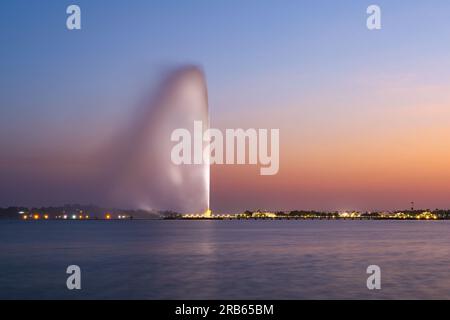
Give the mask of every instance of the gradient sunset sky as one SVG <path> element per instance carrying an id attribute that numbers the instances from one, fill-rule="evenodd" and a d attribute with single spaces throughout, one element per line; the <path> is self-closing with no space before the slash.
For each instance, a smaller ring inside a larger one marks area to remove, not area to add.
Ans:
<path id="1" fill-rule="evenodd" d="M 211 178 L 211 207 L 217 211 L 265 208 L 278 210 L 307 209 L 345 210 L 405 209 L 414 201 L 421 208 L 450 208 L 450 2 L 446 0 L 416 1 L 358 1 L 192 0 L 130 1 L 108 0 L 71 1 L 37 1 L 7 0 L 0 5 L 0 171 L 5 175 L 0 183 L 0 206 L 19 205 L 46 205 L 80 201 L 63 192 L 40 201 L 21 189 L 21 185 L 37 182 L 15 163 L 26 161 L 32 166 L 34 157 L 55 149 L 77 148 L 106 136 L 129 117 L 131 111 L 166 66 L 194 64 L 202 67 L 207 78 L 211 125 L 220 128 L 280 128 L 280 170 L 277 176 L 259 176 L 259 168 L 254 166 L 213 166 Z M 77 3 L 82 9 L 82 31 L 68 31 L 65 26 L 66 7 Z M 375 3 L 382 8 L 382 30 L 370 31 L 366 28 L 366 7 Z"/>

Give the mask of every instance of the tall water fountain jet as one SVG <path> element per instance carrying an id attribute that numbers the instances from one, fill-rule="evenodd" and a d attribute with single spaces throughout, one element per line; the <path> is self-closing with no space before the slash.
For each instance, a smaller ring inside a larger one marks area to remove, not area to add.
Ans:
<path id="1" fill-rule="evenodd" d="M 122 146 L 116 149 L 116 162 L 114 171 L 118 173 L 111 182 L 114 188 L 109 201 L 121 206 L 133 207 L 143 209 L 173 210 L 180 212 L 205 212 L 209 209 L 210 189 L 210 168 L 209 161 L 205 161 L 201 164 L 183 165 L 175 165 L 171 160 L 171 151 L 174 145 L 170 138 L 172 133 L 175 129 L 184 128 L 193 132 L 194 121 L 202 121 L 204 130 L 209 128 L 207 88 L 203 72 L 199 68 L 192 66 L 188 66 L 176 70 L 168 74 L 161 87 L 141 111 L 128 129 L 127 134 L 120 137 L 118 143 Z"/>
<path id="2" fill-rule="evenodd" d="M 202 121 L 204 131 L 209 127 L 207 90 L 203 72 L 196 66 L 187 66 L 167 72 L 161 84 L 122 130 L 116 128 L 111 139 L 98 138 L 94 129 L 90 140 L 77 139 L 76 132 L 72 138 L 53 131 L 52 145 L 47 139 L 43 139 L 44 153 L 30 142 L 0 155 L 0 197 L 4 202 L 14 200 L 11 205 L 46 206 L 61 205 L 67 203 L 90 203 L 110 207 L 152 210 L 171 210 L 183 213 L 204 213 L 209 207 L 209 163 L 197 165 L 174 165 L 171 160 L 171 150 L 174 144 L 171 140 L 171 134 L 174 129 L 185 128 L 192 132 L 194 121 Z M 115 122 L 110 124 L 115 128 L 119 125 Z M 99 122 L 99 126 L 104 126 L 106 122 Z"/>

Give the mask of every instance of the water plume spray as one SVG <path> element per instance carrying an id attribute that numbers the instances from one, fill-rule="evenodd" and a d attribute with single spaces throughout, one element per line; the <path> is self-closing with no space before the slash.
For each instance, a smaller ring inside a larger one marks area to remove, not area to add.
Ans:
<path id="1" fill-rule="evenodd" d="M 156 93 L 141 111 L 128 129 L 127 134 L 122 136 L 119 148 L 115 149 L 118 153 L 114 171 L 118 173 L 112 182 L 113 188 L 111 200 L 123 205 L 145 209 L 159 209 L 174 210 L 180 212 L 204 212 L 209 209 L 210 175 L 209 160 L 201 164 L 185 165 L 177 165 L 173 164 L 170 157 L 173 143 L 170 139 L 170 135 L 175 129 L 182 128 L 192 130 L 194 121 L 202 121 L 205 130 L 209 127 L 207 90 L 203 72 L 195 66 L 188 66 L 176 70 L 168 74 Z"/>

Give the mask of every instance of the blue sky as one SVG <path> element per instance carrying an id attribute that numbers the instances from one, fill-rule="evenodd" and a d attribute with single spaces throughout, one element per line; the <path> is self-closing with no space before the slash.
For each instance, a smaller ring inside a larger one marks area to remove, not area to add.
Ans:
<path id="1" fill-rule="evenodd" d="M 255 91 L 270 89 L 275 94 L 260 100 L 269 101 L 292 98 L 292 81 L 306 89 L 321 90 L 334 79 L 345 78 L 355 73 L 386 72 L 427 67 L 427 61 L 445 57 L 449 46 L 450 32 L 447 23 L 450 4 L 446 1 L 377 1 L 383 11 L 383 31 L 370 33 L 365 27 L 367 1 L 153 1 L 18 1 L 3 1 L 0 16 L 0 35 L 2 42 L 0 65 L 1 97 L 3 119 L 21 120 L 78 115 L 105 108 L 105 115 L 123 108 L 121 104 L 126 102 L 165 65 L 195 63 L 204 67 L 209 83 L 212 112 L 230 112 L 234 106 L 227 101 L 239 96 L 242 101 L 234 101 L 238 104 L 260 102 L 249 84 L 256 87 Z M 82 31 L 71 32 L 65 29 L 65 7 L 76 2 L 82 9 Z M 66 100 L 68 96 L 76 96 L 71 103 Z M 251 93 L 246 95 L 243 86 Z"/>

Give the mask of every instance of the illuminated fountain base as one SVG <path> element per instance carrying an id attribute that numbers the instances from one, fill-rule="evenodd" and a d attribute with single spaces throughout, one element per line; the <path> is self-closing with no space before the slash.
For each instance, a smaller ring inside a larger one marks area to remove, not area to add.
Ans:
<path id="1" fill-rule="evenodd" d="M 203 216 L 206 218 L 211 218 L 212 216 L 212 211 L 209 209 L 208 209 L 204 212 Z"/>
<path id="2" fill-rule="evenodd" d="M 207 209 L 203 214 L 188 214 L 182 215 L 182 218 L 185 219 L 216 219 L 218 220 L 235 218 L 233 217 L 235 216 L 227 214 L 221 215 L 215 215 L 213 214 L 211 209 Z"/>

